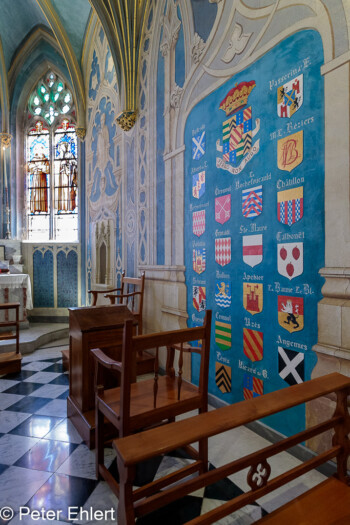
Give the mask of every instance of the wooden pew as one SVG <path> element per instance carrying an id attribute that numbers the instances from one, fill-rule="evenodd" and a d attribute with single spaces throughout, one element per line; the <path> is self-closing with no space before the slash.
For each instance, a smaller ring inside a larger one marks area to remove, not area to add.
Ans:
<path id="1" fill-rule="evenodd" d="M 332 459 L 337 458 L 337 474 L 261 519 L 257 523 L 267 525 L 311 525 L 350 524 L 350 490 L 347 472 L 347 462 L 350 451 L 348 435 L 350 431 L 350 418 L 346 399 L 350 393 L 350 379 L 338 373 L 333 373 L 301 384 L 186 419 L 158 428 L 115 440 L 113 444 L 117 453 L 118 468 L 120 477 L 120 492 L 118 510 L 118 525 L 129 525 L 134 523 L 136 518 L 149 513 L 184 496 L 246 468 L 250 467 L 246 480 L 251 490 L 188 522 L 192 525 L 213 523 L 313 469 Z M 323 422 L 308 429 L 218 468 L 203 473 L 189 480 L 186 466 L 169 475 L 137 489 L 132 488 L 137 464 L 156 456 L 196 442 L 203 437 L 207 438 L 334 392 L 337 400 L 334 414 Z M 333 442 L 327 450 L 284 473 L 270 478 L 271 468 L 267 460 L 271 457 L 330 429 L 334 430 Z M 177 484 L 161 491 L 169 482 L 171 476 Z"/>

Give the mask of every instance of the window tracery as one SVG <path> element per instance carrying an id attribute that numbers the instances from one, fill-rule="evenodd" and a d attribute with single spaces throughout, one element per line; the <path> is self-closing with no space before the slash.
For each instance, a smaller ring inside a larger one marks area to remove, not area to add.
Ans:
<path id="1" fill-rule="evenodd" d="M 26 178 L 26 196 L 27 236 L 28 240 L 42 241 L 55 240 L 70 242 L 78 241 L 78 172 L 77 137 L 74 120 L 75 111 L 72 95 L 58 75 L 49 71 L 38 83 L 29 98 L 28 105 L 28 119 L 33 123 L 27 133 L 26 162 L 27 169 Z"/>

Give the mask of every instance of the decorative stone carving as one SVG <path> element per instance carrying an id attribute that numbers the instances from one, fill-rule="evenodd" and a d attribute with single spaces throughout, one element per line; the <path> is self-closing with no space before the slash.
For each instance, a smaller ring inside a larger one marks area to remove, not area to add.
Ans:
<path id="1" fill-rule="evenodd" d="M 243 27 L 239 23 L 235 23 L 232 33 L 230 38 L 228 47 L 221 59 L 223 62 L 228 63 L 232 61 L 236 54 L 241 54 L 245 49 L 252 34 L 252 33 L 247 34 L 243 32 Z"/>
<path id="2" fill-rule="evenodd" d="M 11 145 L 11 143 L 12 135 L 8 133 L 3 132 L 1 133 L 0 134 L 0 138 L 1 146 L 6 149 Z"/>
<path id="3" fill-rule="evenodd" d="M 205 43 L 201 37 L 196 33 L 195 32 L 194 38 L 192 44 L 192 50 L 191 50 L 193 62 L 197 64 L 200 60 L 205 48 Z"/>
<path id="4" fill-rule="evenodd" d="M 135 110 L 126 110 L 122 112 L 117 116 L 116 121 L 121 128 L 125 131 L 129 131 L 134 125 L 136 121 L 137 115 L 137 111 Z"/>
<path id="5" fill-rule="evenodd" d="M 175 47 L 176 43 L 178 39 L 178 35 L 181 27 L 181 22 L 177 15 L 177 6 L 173 0 L 169 0 L 166 13 L 162 18 L 163 28 L 163 36 L 162 41 L 160 45 L 160 50 L 162 54 L 163 58 L 168 54 L 170 47 Z"/>
<path id="6" fill-rule="evenodd" d="M 175 85 L 175 87 L 170 96 L 170 106 L 173 108 L 178 108 L 180 105 L 181 98 L 183 93 L 183 88 L 177 85 Z"/>
<path id="7" fill-rule="evenodd" d="M 86 129 L 82 127 L 77 127 L 76 129 L 76 133 L 79 139 L 83 142 L 85 139 L 86 133 Z"/>

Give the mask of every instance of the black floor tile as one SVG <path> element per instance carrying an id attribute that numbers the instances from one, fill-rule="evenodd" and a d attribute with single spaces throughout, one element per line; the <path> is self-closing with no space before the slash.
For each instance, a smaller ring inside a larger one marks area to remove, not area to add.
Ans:
<path id="1" fill-rule="evenodd" d="M 69 385 L 69 376 L 65 374 L 62 374 L 59 376 L 49 383 L 49 384 L 64 385 Z"/>
<path id="2" fill-rule="evenodd" d="M 137 521 L 137 525 L 181 525 L 200 515 L 202 504 L 202 498 L 193 496 L 187 496 L 179 500 L 145 516 L 138 519 Z"/>
<path id="3" fill-rule="evenodd" d="M 48 403 L 53 400 L 52 399 L 36 397 L 27 396 L 10 407 L 11 411 L 30 413 L 33 414 Z"/>
<path id="4" fill-rule="evenodd" d="M 5 375 L 3 378 L 4 379 L 16 380 L 17 381 L 22 381 L 28 378 L 37 373 L 37 371 L 33 371 L 23 370 L 21 372 L 10 374 Z"/>
<path id="5" fill-rule="evenodd" d="M 68 519 L 68 507 L 82 507 L 97 485 L 97 481 L 59 474 L 53 474 L 36 493 L 26 505 L 31 509 L 41 510 L 42 506 L 46 509 L 52 509 L 56 511 L 61 510 L 60 519 Z"/>
<path id="6" fill-rule="evenodd" d="M 33 415 L 27 419 L 8 433 L 12 434 L 21 435 L 23 436 L 42 438 L 49 432 L 59 423 L 64 419 L 49 416 Z"/>
<path id="7" fill-rule="evenodd" d="M 138 486 L 142 486 L 153 481 L 154 478 L 163 459 L 162 455 L 141 463 L 142 464 L 137 465 L 135 478 L 134 485 Z M 108 470 L 119 483 L 119 476 L 117 467 L 117 463 L 116 459 L 114 459 Z"/>
<path id="8" fill-rule="evenodd" d="M 54 363 L 43 371 L 48 372 L 63 373 L 64 372 L 63 365 L 60 363 Z"/>
<path id="9" fill-rule="evenodd" d="M 244 492 L 228 478 L 224 478 L 226 479 L 221 480 L 216 483 L 205 488 L 204 497 L 212 499 L 222 500 L 223 501 L 227 501 L 242 494 Z M 215 468 L 211 465 L 209 470 L 213 470 Z"/>
<path id="10" fill-rule="evenodd" d="M 0 464 L 0 475 L 9 467 L 8 465 Z"/>
<path id="11" fill-rule="evenodd" d="M 57 399 L 67 399 L 69 394 L 69 389 L 66 390 L 66 391 L 61 394 L 61 395 L 56 398 Z"/>
<path id="12" fill-rule="evenodd" d="M 37 470 L 51 472 L 55 472 L 70 455 L 78 445 L 59 441 L 55 441 L 46 439 L 42 439 L 37 443 L 14 464 L 15 466 L 33 470 Z"/>
<path id="13" fill-rule="evenodd" d="M 39 383 L 23 382 L 23 381 L 11 387 L 2 393 L 7 393 L 27 396 L 39 388 L 43 386 L 43 385 Z"/>

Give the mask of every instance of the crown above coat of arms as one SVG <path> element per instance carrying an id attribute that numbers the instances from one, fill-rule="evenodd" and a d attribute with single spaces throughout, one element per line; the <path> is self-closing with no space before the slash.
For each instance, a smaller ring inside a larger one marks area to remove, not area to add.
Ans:
<path id="1" fill-rule="evenodd" d="M 226 112 L 226 116 L 228 116 L 234 112 L 247 104 L 249 95 L 253 89 L 256 85 L 255 81 L 254 80 L 247 82 L 242 82 L 237 85 L 229 91 L 225 98 L 221 102 L 219 108 Z"/>

